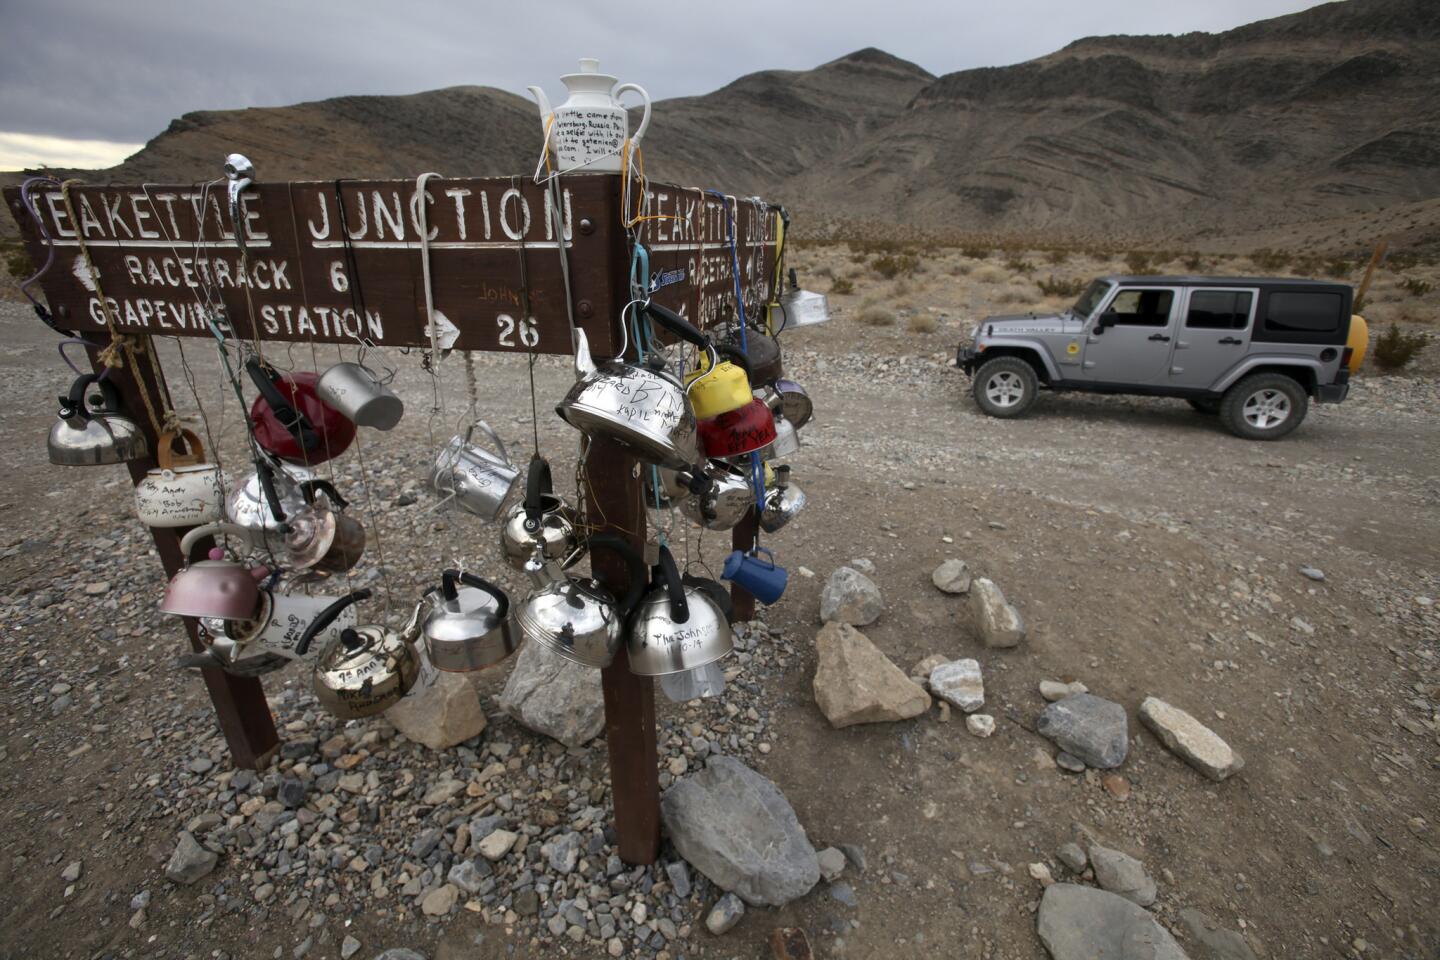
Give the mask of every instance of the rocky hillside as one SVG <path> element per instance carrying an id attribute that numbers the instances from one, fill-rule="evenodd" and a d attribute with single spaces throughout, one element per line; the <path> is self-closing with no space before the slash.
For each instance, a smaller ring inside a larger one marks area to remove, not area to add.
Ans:
<path id="1" fill-rule="evenodd" d="M 1250 244 L 1295 229 L 1312 245 L 1362 250 L 1374 239 L 1377 223 L 1407 246 L 1440 246 L 1440 134 L 1440 5 L 1433 0 L 1349 0 L 1215 34 L 1085 38 L 1037 61 L 933 76 L 916 65 L 869 48 L 807 71 L 766 71 L 747 75 L 709 95 L 659 101 L 646 143 L 647 170 L 653 178 L 775 197 L 803 214 L 811 230 L 860 223 L 946 234 L 998 234 L 1057 240 L 1106 240 L 1204 246 L 1247 237 Z M 122 165 L 103 174 L 106 179 L 196 179 L 215 175 L 225 153 L 243 150 L 267 179 L 414 175 L 429 168 L 451 175 L 526 173 L 534 163 L 541 131 L 533 105 L 526 98 L 484 87 L 458 87 L 401 97 L 347 97 L 286 107 L 186 114 Z"/>

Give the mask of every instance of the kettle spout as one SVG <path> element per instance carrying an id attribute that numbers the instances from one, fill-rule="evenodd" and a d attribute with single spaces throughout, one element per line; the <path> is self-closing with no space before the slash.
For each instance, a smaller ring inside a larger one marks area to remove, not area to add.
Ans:
<path id="1" fill-rule="evenodd" d="M 544 90 L 540 87 L 535 85 L 530 85 L 526 89 L 536 101 L 539 107 L 542 122 L 542 126 L 548 134 L 549 121 L 553 111 Z"/>
<path id="2" fill-rule="evenodd" d="M 437 588 L 430 588 L 418 601 L 409 620 L 402 629 L 400 637 L 408 645 L 412 645 L 418 640 L 424 619 L 430 610 Z"/>
<path id="3" fill-rule="evenodd" d="M 529 559 L 525 562 L 524 569 L 537 589 L 544 588 L 560 581 L 565 577 L 559 564 L 552 560 L 545 559 L 542 548 L 537 546 Z"/>
<path id="4" fill-rule="evenodd" d="M 573 332 L 575 351 L 574 360 L 575 372 L 577 380 L 595 372 L 596 366 L 589 348 L 587 335 L 583 329 L 576 327 Z"/>

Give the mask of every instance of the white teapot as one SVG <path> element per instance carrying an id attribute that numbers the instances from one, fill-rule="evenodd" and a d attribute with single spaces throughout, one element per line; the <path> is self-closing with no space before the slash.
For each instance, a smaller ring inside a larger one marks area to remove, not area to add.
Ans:
<path id="1" fill-rule="evenodd" d="M 599 60 L 592 58 L 581 58 L 579 72 L 560 77 L 570 94 L 566 102 L 553 110 L 542 88 L 532 85 L 527 88 L 539 105 L 547 148 L 553 151 L 559 173 L 581 170 L 585 172 L 619 172 L 622 168 L 622 153 L 628 133 L 628 113 L 618 98 L 626 90 L 637 92 L 643 100 L 643 116 L 632 140 L 637 143 L 643 136 L 650 120 L 651 100 L 644 88 L 632 83 L 617 84 L 617 77 L 599 73 Z"/>

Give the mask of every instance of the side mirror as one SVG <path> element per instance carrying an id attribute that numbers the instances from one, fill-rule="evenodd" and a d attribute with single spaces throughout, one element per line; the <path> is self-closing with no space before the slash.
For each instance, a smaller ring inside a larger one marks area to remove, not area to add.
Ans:
<path id="1" fill-rule="evenodd" d="M 1104 313 L 1099 316 L 1096 321 L 1094 326 L 1093 333 L 1097 335 L 1103 334 L 1104 330 L 1109 326 L 1114 325 L 1113 314 L 1109 313 Z"/>

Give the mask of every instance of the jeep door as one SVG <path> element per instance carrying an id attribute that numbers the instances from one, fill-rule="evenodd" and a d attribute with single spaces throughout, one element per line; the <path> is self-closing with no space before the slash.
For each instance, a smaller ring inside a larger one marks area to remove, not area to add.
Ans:
<path id="1" fill-rule="evenodd" d="M 1174 386 L 1207 389 L 1229 370 L 1246 357 L 1259 293 L 1255 288 L 1196 288 L 1186 291 L 1181 321 L 1175 333 L 1174 352 L 1170 364 L 1168 381 Z"/>
<path id="2" fill-rule="evenodd" d="M 1129 284 L 1117 287 L 1099 313 L 1087 326 L 1081 375 L 1083 379 L 1099 383 L 1122 384 L 1149 384 L 1163 379 L 1170 361 L 1172 333 L 1180 299 L 1178 288 L 1171 287 Z"/>

